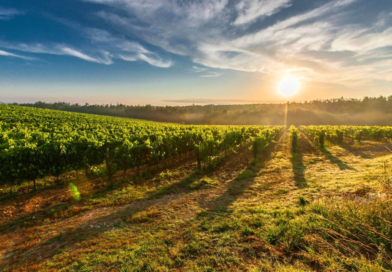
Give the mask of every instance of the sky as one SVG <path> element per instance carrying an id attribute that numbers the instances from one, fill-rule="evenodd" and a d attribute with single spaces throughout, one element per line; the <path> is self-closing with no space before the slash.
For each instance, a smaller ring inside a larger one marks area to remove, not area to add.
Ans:
<path id="1" fill-rule="evenodd" d="M 100 104 L 107 103 L 168 105 L 205 104 L 226 104 L 297 101 L 343 97 L 358 98 L 369 96 L 392 95 L 392 0 L 66 0 L 1 0 L 0 5 L 0 102 L 15 102 L 22 103 L 38 101 Z M 278 92 L 278 83 L 288 77 L 295 77 L 299 82 L 299 92 L 287 98 Z"/>

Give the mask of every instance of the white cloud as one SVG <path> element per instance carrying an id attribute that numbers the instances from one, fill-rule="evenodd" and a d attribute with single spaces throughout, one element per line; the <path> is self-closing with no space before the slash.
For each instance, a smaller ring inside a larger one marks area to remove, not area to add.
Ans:
<path id="1" fill-rule="evenodd" d="M 123 60 L 132 62 L 135 61 L 143 61 L 149 63 L 150 65 L 162 68 L 167 68 L 172 66 L 172 62 L 170 61 L 165 61 L 156 56 L 149 56 L 142 53 L 140 53 L 140 54 L 132 56 L 122 55 L 120 55 L 117 57 Z"/>
<path id="2" fill-rule="evenodd" d="M 211 78 L 215 77 L 219 77 L 224 74 L 222 72 L 214 71 L 209 68 L 205 67 L 193 66 L 194 71 L 200 75 L 200 77 Z"/>
<path id="3" fill-rule="evenodd" d="M 154 66 L 162 68 L 168 68 L 173 65 L 172 61 L 168 60 L 164 60 L 157 54 L 150 51 L 137 42 L 129 41 L 124 38 L 119 38 L 115 37 L 111 34 L 104 30 L 87 28 L 83 30 L 86 34 L 93 42 L 98 43 L 98 46 L 105 48 L 111 52 L 111 58 L 116 58 L 121 59 L 127 61 L 142 61 Z"/>
<path id="4" fill-rule="evenodd" d="M 212 68 L 229 69 L 254 72 L 275 73 L 290 69 L 293 63 L 287 64 L 289 59 L 299 59 L 303 51 L 324 49 L 333 40 L 334 32 L 341 27 L 328 20 L 318 20 L 333 15 L 346 6 L 358 0 L 335 0 L 307 12 L 289 18 L 255 32 L 249 33 L 241 26 L 263 16 L 269 16 L 290 5 L 291 1 L 281 0 L 274 1 L 264 0 L 239 0 L 235 6 L 238 16 L 232 20 L 227 1 L 212 1 L 182 2 L 163 0 L 128 1 L 124 0 L 84 0 L 109 5 L 127 12 L 130 16 L 119 15 L 111 12 L 102 11 L 97 14 L 100 18 L 122 30 L 126 34 L 137 36 L 147 42 L 179 55 L 190 56 L 195 63 Z M 316 60 L 310 60 L 308 55 L 306 60 L 311 66 L 299 67 L 298 71 L 310 71 L 315 63 L 321 64 Z"/>
<path id="5" fill-rule="evenodd" d="M 33 43 L 29 44 L 21 43 L 9 43 L 0 41 L 0 47 L 18 51 L 40 54 L 62 55 L 75 57 L 86 61 L 108 65 L 113 64 L 115 58 L 127 61 L 141 61 L 160 68 L 167 68 L 172 66 L 172 61 L 163 59 L 155 53 L 148 50 L 137 42 L 129 41 L 123 38 L 119 38 L 115 37 L 105 30 L 90 28 L 84 28 L 78 25 L 73 25 L 73 27 L 78 28 L 89 39 L 92 44 L 89 48 L 92 53 L 90 54 L 74 48 L 68 45 L 60 44 L 51 44 Z"/>
<path id="6" fill-rule="evenodd" d="M 210 78 L 221 77 L 219 76 L 223 75 L 223 73 L 215 72 L 209 72 L 209 73 L 201 75 L 201 77 Z"/>
<path id="7" fill-rule="evenodd" d="M 205 71 L 209 69 L 207 68 L 195 66 L 193 66 L 193 70 L 194 68 L 195 72 L 200 73 Z"/>
<path id="8" fill-rule="evenodd" d="M 103 51 L 100 56 L 94 57 L 88 55 L 84 53 L 70 47 L 66 45 L 58 44 L 46 44 L 48 45 L 37 43 L 33 44 L 17 43 L 9 43 L 0 41 L 0 47 L 1 47 L 17 51 L 24 52 L 39 54 L 63 55 L 76 57 L 87 61 L 92 62 L 103 64 L 112 64 L 111 60 L 108 55 Z"/>
<path id="9" fill-rule="evenodd" d="M 170 61 L 165 61 L 160 59 L 153 55 L 149 56 L 145 54 L 139 54 L 138 57 L 138 59 L 146 62 L 154 66 L 163 68 L 167 68 L 172 66 L 172 62 Z"/>
<path id="10" fill-rule="evenodd" d="M 262 44 L 267 42 L 268 44 L 270 37 L 281 31 L 290 30 L 285 32 L 290 35 L 292 30 L 296 30 L 298 24 L 303 23 L 309 20 L 314 19 L 320 18 L 323 16 L 336 12 L 343 6 L 351 4 L 358 0 L 336 0 L 320 7 L 300 15 L 294 16 L 282 21 L 275 24 L 267 28 L 254 33 L 242 36 L 234 40 L 233 44 L 240 47 L 244 47 L 249 46 Z"/>
<path id="11" fill-rule="evenodd" d="M 22 13 L 22 12 L 12 8 L 1 8 L 0 6 L 0 20 L 8 20 L 17 15 L 23 14 Z"/>
<path id="12" fill-rule="evenodd" d="M 342 51 L 347 50 L 356 52 L 361 53 L 383 47 L 392 46 L 392 27 L 390 27 L 385 30 L 381 32 L 372 32 L 372 30 L 368 28 L 363 28 L 357 29 L 355 28 L 342 31 L 332 44 L 332 50 L 338 51 Z"/>
<path id="13" fill-rule="evenodd" d="M 62 52 L 65 55 L 73 56 L 87 61 L 99 63 L 104 64 L 112 64 L 112 60 L 110 59 L 109 54 L 106 54 L 106 58 L 103 58 L 99 59 L 91 57 L 83 53 L 71 48 L 65 46 L 61 46 L 59 47 L 60 51 L 57 54 L 61 55 Z"/>
<path id="14" fill-rule="evenodd" d="M 291 0 L 243 0 L 236 4 L 236 8 L 239 14 L 235 21 L 232 23 L 235 25 L 239 25 L 249 23 L 255 20 L 260 17 L 264 17 L 273 15 L 281 9 L 290 6 Z"/>
<path id="15" fill-rule="evenodd" d="M 16 54 L 15 54 L 1 50 L 0 51 L 0 56 L 12 57 L 17 58 L 23 59 L 26 60 L 33 60 L 33 58 L 28 57 Z"/>

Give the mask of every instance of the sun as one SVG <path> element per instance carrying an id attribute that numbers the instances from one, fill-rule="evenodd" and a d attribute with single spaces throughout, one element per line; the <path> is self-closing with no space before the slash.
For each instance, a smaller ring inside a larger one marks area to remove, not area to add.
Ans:
<path id="1" fill-rule="evenodd" d="M 285 96 L 289 96 L 293 95 L 298 92 L 300 86 L 299 81 L 295 78 L 291 76 L 289 76 L 285 78 L 280 82 L 278 87 L 279 93 Z"/>

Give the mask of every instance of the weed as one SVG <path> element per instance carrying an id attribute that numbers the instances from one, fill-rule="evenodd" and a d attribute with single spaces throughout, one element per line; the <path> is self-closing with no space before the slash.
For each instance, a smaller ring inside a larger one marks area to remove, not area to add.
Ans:
<path id="1" fill-rule="evenodd" d="M 302 196 L 300 196 L 298 197 L 298 201 L 300 205 L 300 206 L 304 206 L 308 204 L 308 200 L 306 200 L 306 198 Z"/>

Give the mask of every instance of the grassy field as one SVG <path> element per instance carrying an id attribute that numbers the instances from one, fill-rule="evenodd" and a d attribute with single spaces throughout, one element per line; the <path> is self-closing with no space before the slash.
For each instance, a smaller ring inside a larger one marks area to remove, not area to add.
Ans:
<path id="1" fill-rule="evenodd" d="M 83 173 L 73 172 L 63 176 L 60 184 L 39 188 L 37 192 L 10 198 L 4 196 L 0 203 L 0 271 L 387 271 L 392 268 L 392 212 L 387 183 L 391 173 L 392 145 L 373 142 L 349 145 L 330 145 L 324 150 L 316 149 L 303 134 L 300 138 L 298 153 L 291 154 L 287 132 L 271 146 L 262 159 L 255 161 L 246 145 L 210 170 L 196 171 L 196 161 L 188 159 L 176 162 L 171 166 L 146 175 L 128 172 L 126 179 L 120 173 L 115 184 L 108 189 L 99 177 L 85 177 Z M 69 187 L 72 181 L 81 196 Z M 2 192 L 8 192 L 8 188 L 2 187 Z"/>

